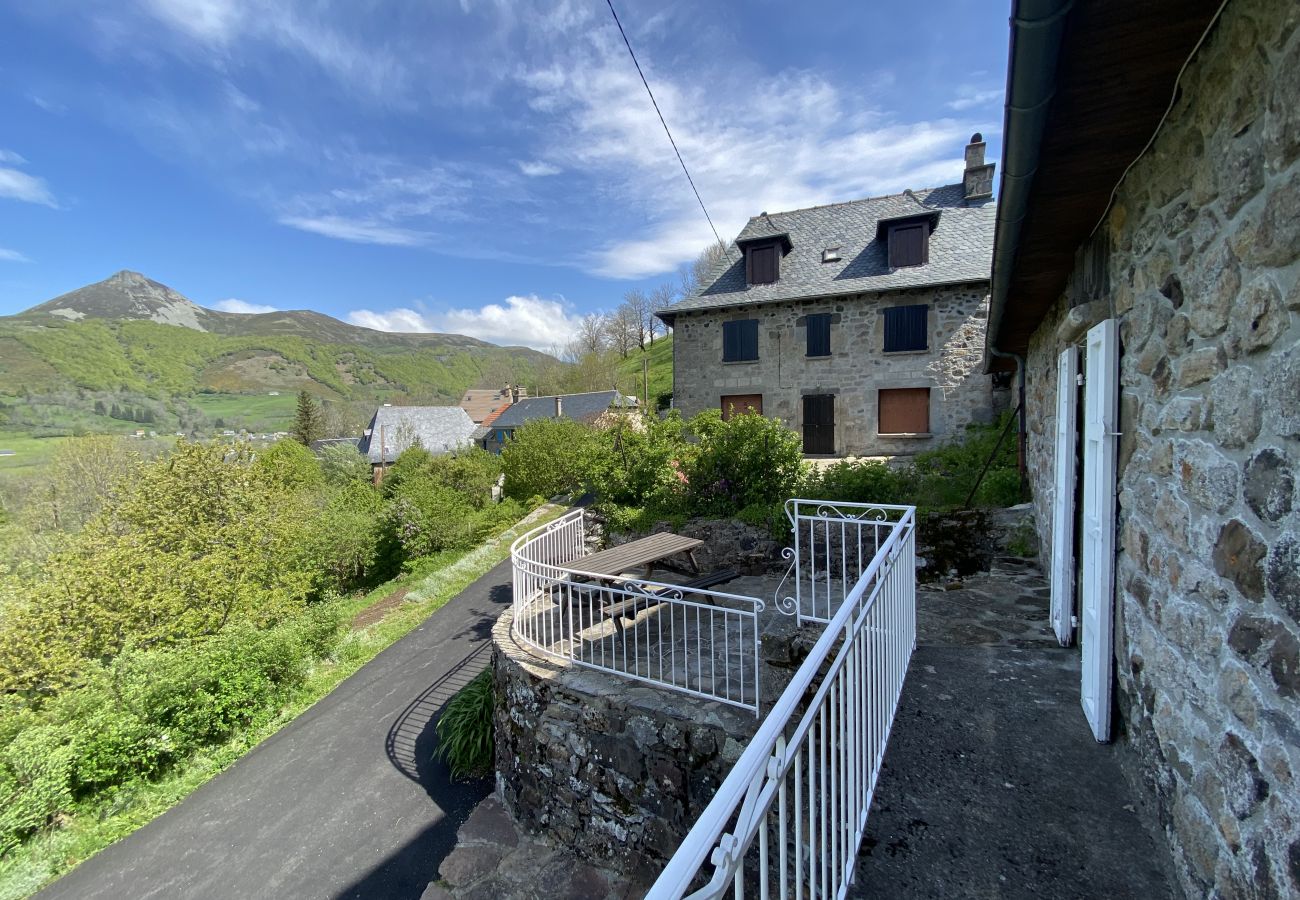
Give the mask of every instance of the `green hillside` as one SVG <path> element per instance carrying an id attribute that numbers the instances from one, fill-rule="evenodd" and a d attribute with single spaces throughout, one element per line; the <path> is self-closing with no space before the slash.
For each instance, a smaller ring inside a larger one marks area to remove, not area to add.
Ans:
<path id="1" fill-rule="evenodd" d="M 643 360 L 648 360 L 649 396 L 652 408 L 656 405 L 657 398 L 661 398 L 673 391 L 673 373 L 672 334 L 658 339 L 644 351 L 634 350 L 618 363 L 618 389 L 639 398 L 643 396 Z"/>
<path id="2" fill-rule="evenodd" d="M 31 439 L 87 432 L 178 431 L 199 434 L 220 430 L 276 431 L 286 429 L 293 418 L 295 393 L 304 389 L 326 402 L 327 417 L 341 433 L 356 432 L 379 403 L 455 404 L 467 387 L 529 381 L 553 359 L 530 349 L 501 347 L 460 335 L 385 333 L 354 326 L 308 310 L 246 315 L 203 309 L 169 288 L 135 273 L 123 272 L 13 316 L 0 317 L 0 445 L 6 435 Z"/>

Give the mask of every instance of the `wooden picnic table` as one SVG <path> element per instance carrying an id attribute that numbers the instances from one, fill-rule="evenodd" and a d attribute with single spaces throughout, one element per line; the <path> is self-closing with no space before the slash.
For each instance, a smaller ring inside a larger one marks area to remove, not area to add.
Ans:
<path id="1" fill-rule="evenodd" d="M 698 567 L 692 551 L 703 544 L 702 540 L 665 532 L 647 536 L 607 550 L 596 552 L 573 561 L 570 565 L 581 572 L 612 578 L 626 572 L 644 568 L 644 577 L 649 578 L 656 563 L 680 553 L 686 553 L 694 570 L 698 574 Z"/>

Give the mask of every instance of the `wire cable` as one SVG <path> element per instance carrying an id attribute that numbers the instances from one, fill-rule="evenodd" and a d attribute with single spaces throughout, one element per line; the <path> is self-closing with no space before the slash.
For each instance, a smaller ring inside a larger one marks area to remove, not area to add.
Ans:
<path id="1" fill-rule="evenodd" d="M 611 0 L 607 0 L 607 4 L 639 75 L 655 109 L 682 168 L 713 233 L 719 244 L 726 246 L 713 223 L 711 218 L 682 156 L 637 59 L 626 34 L 614 8 Z"/>
<path id="2" fill-rule="evenodd" d="M 1194 46 L 1177 73 L 1169 102 L 1165 110 L 1147 142 L 1135 157 L 1124 170 L 1110 193 L 1105 209 L 1089 234 L 1088 239 L 1095 235 L 1108 216 L 1119 192 L 1120 188 L 1130 172 L 1152 147 L 1179 98 L 1183 76 L 1204 43 L 1219 20 L 1230 0 L 1222 0 Z"/>

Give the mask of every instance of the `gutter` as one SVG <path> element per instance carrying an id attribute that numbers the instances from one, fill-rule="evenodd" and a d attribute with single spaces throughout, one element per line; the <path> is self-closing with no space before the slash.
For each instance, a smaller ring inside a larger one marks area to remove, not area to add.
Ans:
<path id="1" fill-rule="evenodd" d="M 995 229 L 990 306 L 987 332 L 985 370 L 990 372 L 993 357 L 1006 355 L 996 346 L 1008 300 L 1009 285 L 1019 247 L 1022 223 L 1025 217 L 1034 176 L 1038 167 L 1042 138 L 1055 90 L 1060 48 L 1068 14 L 1073 6 L 1073 0 L 1013 0 L 1003 135 L 1003 152 Z"/>

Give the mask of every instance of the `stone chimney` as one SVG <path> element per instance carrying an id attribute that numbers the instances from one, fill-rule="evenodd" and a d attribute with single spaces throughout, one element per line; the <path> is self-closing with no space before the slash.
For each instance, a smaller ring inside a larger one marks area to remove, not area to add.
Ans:
<path id="1" fill-rule="evenodd" d="M 556 395 L 555 400 L 555 418 L 561 418 L 563 414 L 563 408 L 562 397 Z"/>
<path id="2" fill-rule="evenodd" d="M 992 197 L 995 163 L 985 163 L 986 144 L 979 132 L 972 135 L 970 142 L 965 149 L 965 168 L 963 182 L 965 201 L 969 203 L 986 200 Z"/>

